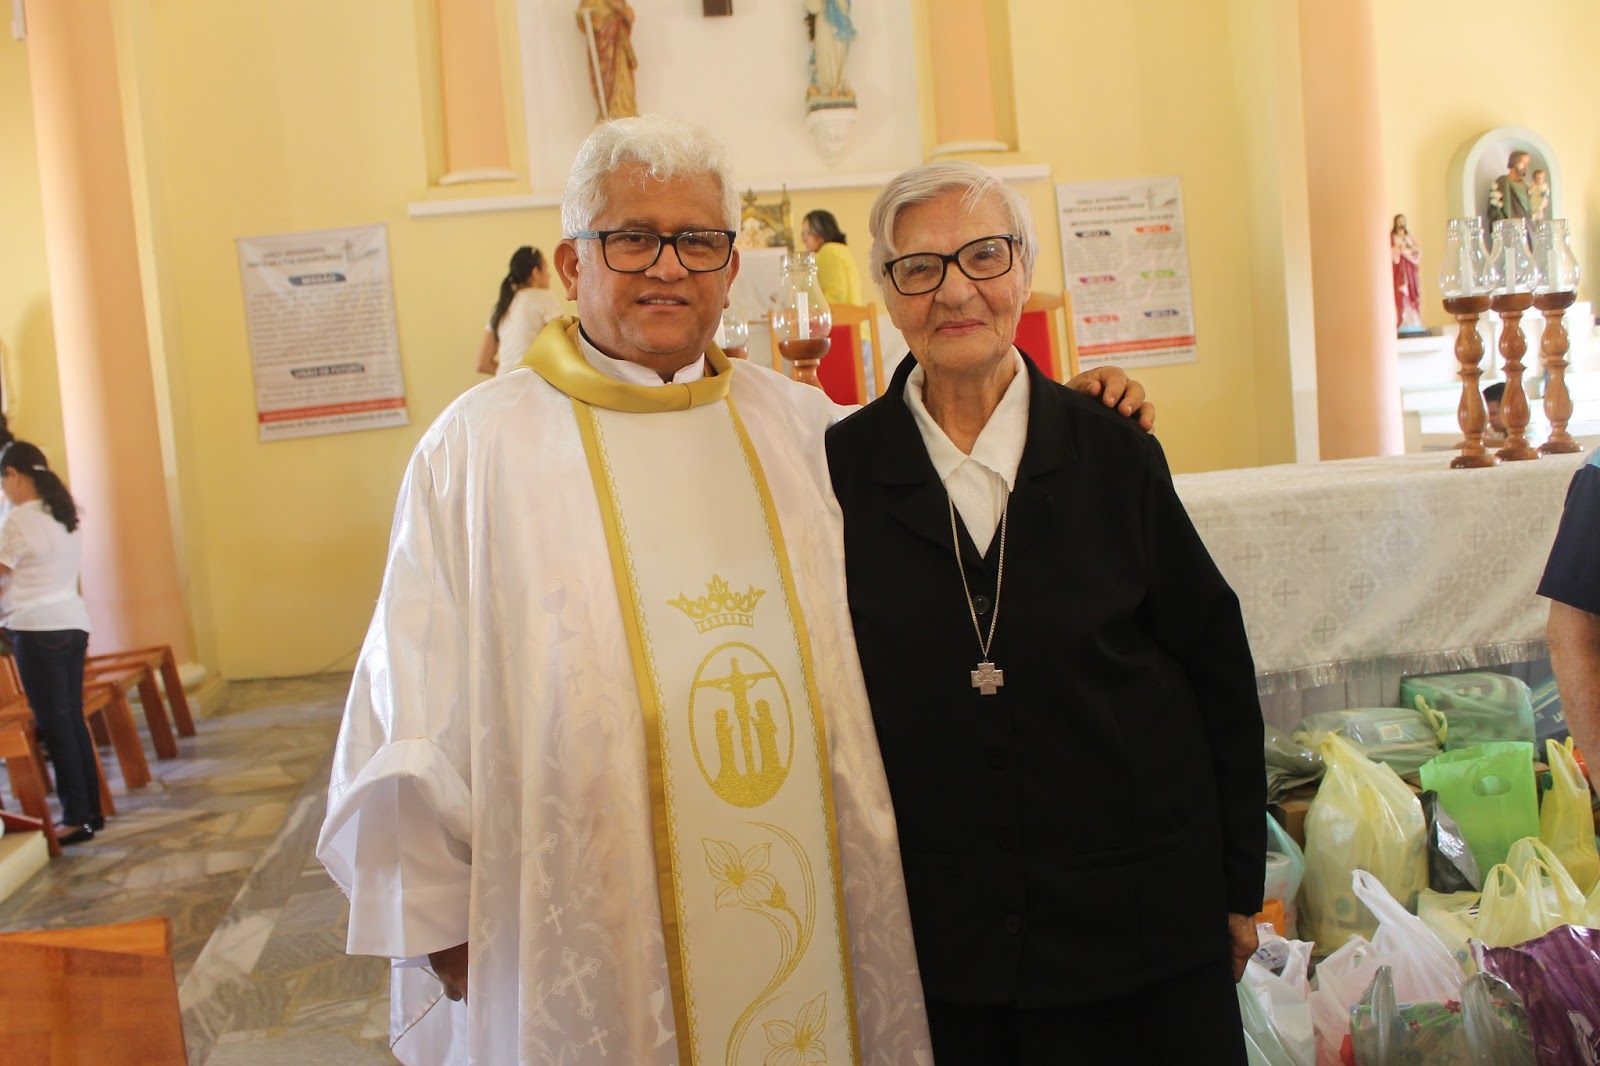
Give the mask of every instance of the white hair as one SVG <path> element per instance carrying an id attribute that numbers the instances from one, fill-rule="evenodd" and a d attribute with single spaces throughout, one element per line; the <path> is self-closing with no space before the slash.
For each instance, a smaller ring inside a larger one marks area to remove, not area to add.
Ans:
<path id="1" fill-rule="evenodd" d="M 607 121 L 597 126 L 578 151 L 564 190 L 561 211 L 562 226 L 566 235 L 590 229 L 594 221 L 605 209 L 603 186 L 606 177 L 620 169 L 637 166 L 651 179 L 659 182 L 710 177 L 719 184 L 724 229 L 738 229 L 739 200 L 724 146 L 702 128 L 666 115 L 648 115 Z"/>
<path id="2" fill-rule="evenodd" d="M 921 165 L 897 175 L 881 191 L 870 210 L 869 225 L 871 235 L 870 266 L 873 276 L 881 276 L 885 263 L 900 253 L 893 243 L 894 227 L 901 212 L 914 205 L 928 202 L 949 191 L 960 191 L 962 207 L 970 213 L 989 196 L 996 198 L 1009 216 L 1011 232 L 1017 237 L 1016 252 L 1030 277 L 1037 253 L 1037 239 L 1031 213 L 1021 194 L 988 171 L 971 163 L 955 161 L 943 161 Z"/>

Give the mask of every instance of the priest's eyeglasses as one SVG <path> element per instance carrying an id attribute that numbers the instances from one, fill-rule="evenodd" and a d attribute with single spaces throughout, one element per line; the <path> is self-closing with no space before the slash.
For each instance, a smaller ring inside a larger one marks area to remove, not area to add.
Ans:
<path id="1" fill-rule="evenodd" d="M 641 273 L 653 267 L 659 259 L 664 246 L 672 245 L 683 268 L 692 272 L 710 272 L 719 270 L 729 264 L 736 232 L 724 230 L 689 230 L 670 235 L 661 235 L 653 232 L 630 230 L 590 230 L 571 234 L 574 239 L 596 239 L 600 241 L 604 261 L 611 270 L 622 273 Z"/>
<path id="2" fill-rule="evenodd" d="M 954 263 L 966 277 L 976 281 L 993 279 L 1009 272 L 1014 266 L 1014 248 L 1017 238 L 1013 235 L 992 235 L 969 242 L 950 254 L 925 252 L 906 255 L 885 262 L 883 269 L 899 293 L 908 296 L 921 295 L 937 290 L 944 282 L 949 264 Z"/>

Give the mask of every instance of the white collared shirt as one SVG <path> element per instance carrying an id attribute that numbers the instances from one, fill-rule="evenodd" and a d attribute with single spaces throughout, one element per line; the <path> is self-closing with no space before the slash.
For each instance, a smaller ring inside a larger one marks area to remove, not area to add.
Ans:
<path id="1" fill-rule="evenodd" d="M 608 356 L 593 345 L 579 329 L 579 349 L 589 363 L 599 371 L 612 379 L 628 384 L 657 387 L 667 384 L 687 384 L 702 379 L 705 375 L 706 361 L 704 355 L 677 371 L 670 382 L 664 382 L 660 375 L 650 368 L 621 359 Z"/>
<path id="2" fill-rule="evenodd" d="M 935 421 L 923 403 L 924 369 L 919 364 L 908 377 L 903 398 L 912 413 L 933 466 L 980 553 L 986 554 L 1015 482 L 1027 434 L 1030 391 L 1027 369 L 1015 346 L 1010 355 L 1017 371 L 968 454 L 962 453 Z"/>

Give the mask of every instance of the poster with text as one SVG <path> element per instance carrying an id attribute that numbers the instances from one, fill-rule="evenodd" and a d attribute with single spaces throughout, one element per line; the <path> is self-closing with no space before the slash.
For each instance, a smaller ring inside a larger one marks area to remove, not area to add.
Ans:
<path id="1" fill-rule="evenodd" d="M 260 439 L 267 441 L 404 425 L 407 421 L 385 227 L 374 225 L 302 233 L 241 238 L 237 241 L 253 367 Z"/>
<path id="2" fill-rule="evenodd" d="M 1126 367 L 1193 362 L 1197 355 L 1180 178 L 1173 177 L 1057 184 L 1063 267 L 1073 306 L 1073 325 L 1082 369 L 1113 363 Z"/>

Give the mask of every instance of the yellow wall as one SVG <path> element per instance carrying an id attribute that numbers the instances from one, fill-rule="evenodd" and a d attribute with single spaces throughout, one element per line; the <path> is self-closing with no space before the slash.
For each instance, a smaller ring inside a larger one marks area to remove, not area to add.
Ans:
<path id="1" fill-rule="evenodd" d="M 147 164 L 160 175 L 147 188 L 180 468 L 186 560 L 211 639 L 199 643 L 223 674 L 236 677 L 302 673 L 349 663 L 371 613 L 399 477 L 416 438 L 450 400 L 481 379 L 473 369 L 478 342 L 509 253 L 522 242 L 551 248 L 560 231 L 554 210 L 411 220 L 405 208 L 428 194 L 426 109 L 420 99 L 417 20 L 392 0 L 338 3 L 221 4 L 191 1 L 125 7 L 145 122 Z M 258 442 L 235 237 L 374 223 L 387 226 L 411 427 L 270 443 Z"/>
<path id="2" fill-rule="evenodd" d="M 1247 283 L 1253 266 L 1248 176 L 1238 163 L 1250 140 L 1229 62 L 1196 62 L 1197 56 L 1229 57 L 1234 47 L 1225 4 L 1171 0 L 1118 4 L 1066 4 L 1042 0 L 1016 0 L 1011 23 L 1020 148 L 1024 154 L 1049 163 L 1058 182 L 1168 175 L 1182 176 L 1199 362 L 1184 365 L 1140 368 L 1137 374 L 1158 401 L 1160 435 L 1175 470 L 1226 468 L 1289 459 L 1291 436 L 1273 424 L 1268 441 L 1254 416 L 1259 400 L 1255 313 Z M 1059 288 L 1061 275 L 1059 238 L 1053 190 L 1037 189 L 1031 195 L 1043 245 L 1036 281 L 1039 288 Z M 1284 383 L 1274 379 L 1275 403 L 1288 403 Z"/>
<path id="3" fill-rule="evenodd" d="M 0 343 L 3 347 L 5 402 L 14 435 L 40 445 L 55 467 L 66 469 L 66 462 L 47 272 L 26 47 L 6 34 L 0 36 L 0 125 Z"/>
<path id="4" fill-rule="evenodd" d="M 1425 323 L 1436 327 L 1450 321 L 1441 308 L 1436 278 L 1448 220 L 1447 173 L 1451 158 L 1462 145 L 1497 127 L 1523 125 L 1549 141 L 1564 171 L 1563 210 L 1569 221 L 1572 245 L 1588 275 L 1580 284 L 1580 299 L 1596 300 L 1600 257 L 1600 137 L 1596 136 L 1594 109 L 1600 98 L 1600 66 L 1592 52 L 1600 35 L 1600 5 L 1590 0 L 1554 0 L 1523 11 L 1493 0 L 1410 0 L 1375 3 L 1384 122 L 1385 173 L 1373 188 L 1386 196 L 1389 214 L 1404 213 L 1422 248 L 1422 310 Z"/>

